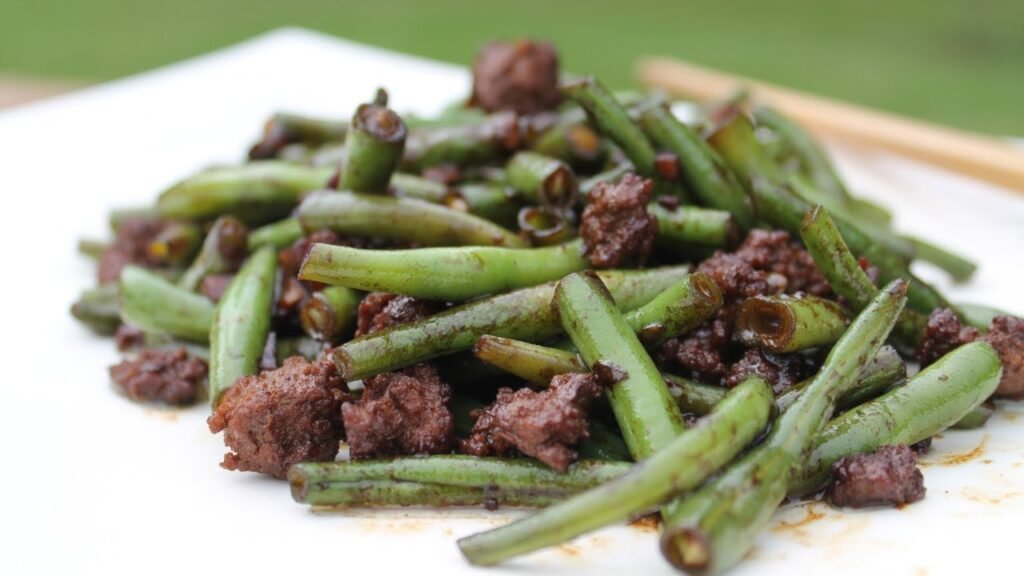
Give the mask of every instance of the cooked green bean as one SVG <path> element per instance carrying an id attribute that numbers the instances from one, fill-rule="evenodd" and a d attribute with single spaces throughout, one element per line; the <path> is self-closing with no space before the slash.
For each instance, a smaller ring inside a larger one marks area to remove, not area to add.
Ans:
<path id="1" fill-rule="evenodd" d="M 768 421 L 772 406 L 772 393 L 770 385 L 760 378 L 753 375 L 728 393 L 710 415 L 672 440 L 623 475 L 534 514 L 504 526 L 458 540 L 459 547 L 468 560 L 474 565 L 493 565 L 510 558 L 562 542 L 613 523 L 623 522 L 650 509 L 669 498 L 694 488 L 731 460 L 761 433 Z"/>
<path id="2" fill-rule="evenodd" d="M 205 343 L 209 341 L 214 314 L 214 305 L 210 300 L 187 289 L 177 286 L 158 275 L 137 266 L 128 266 L 121 272 L 121 316 L 125 323 L 148 331 L 165 333 L 192 341 Z"/>
<path id="3" fill-rule="evenodd" d="M 346 334 L 350 333 L 356 322 L 356 314 L 360 300 L 360 295 L 352 289 L 340 286 L 330 286 L 320 291 L 313 293 L 302 305 L 299 312 L 300 325 L 306 334 L 320 341 L 334 342 Z"/>
<path id="4" fill-rule="evenodd" d="M 246 226 L 235 218 L 230 216 L 222 216 L 215 221 L 207 235 L 198 254 L 195 259 L 178 280 L 178 286 L 194 292 L 198 290 L 204 278 L 210 275 L 231 272 L 246 255 L 250 238 Z"/>
<path id="5" fill-rule="evenodd" d="M 216 407 L 222 396 L 241 376 L 256 374 L 269 331 L 273 304 L 274 286 L 277 263 L 277 253 L 271 247 L 264 247 L 255 252 L 232 280 L 216 308 L 210 333 L 211 355 L 209 370 L 209 384 L 211 404 Z"/>
<path id="6" fill-rule="evenodd" d="M 356 192 L 379 193 L 385 192 L 392 175 L 401 160 L 405 146 L 407 131 L 402 119 L 384 104 L 371 103 L 360 105 L 353 116 L 352 121 L 345 138 L 345 157 L 341 171 L 340 188 Z"/>
<path id="7" fill-rule="evenodd" d="M 532 286 L 559 279 L 571 272 L 585 269 L 589 264 L 582 254 L 582 241 L 578 240 L 560 246 L 516 249 L 480 246 L 411 249 L 407 250 L 368 250 L 323 244 L 314 244 L 299 272 L 299 278 L 368 291 L 378 291 L 431 299 L 455 301 Z"/>
<path id="8" fill-rule="evenodd" d="M 830 345 L 841 336 L 847 326 L 847 319 L 840 306 L 834 301 L 808 295 L 794 296 L 784 295 L 758 296 L 746 299 L 739 306 L 735 320 L 735 339 L 748 346 L 757 347 L 776 353 L 790 353 Z"/>

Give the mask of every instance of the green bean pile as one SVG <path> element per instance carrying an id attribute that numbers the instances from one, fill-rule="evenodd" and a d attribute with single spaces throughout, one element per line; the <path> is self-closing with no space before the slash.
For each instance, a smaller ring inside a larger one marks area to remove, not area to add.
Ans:
<path id="1" fill-rule="evenodd" d="M 887 210 L 850 194 L 820 146 L 777 111 L 732 100 L 688 125 L 671 114 L 671 103 L 657 95 L 613 94 L 592 78 L 562 82 L 563 105 L 553 113 L 527 116 L 454 105 L 435 118 L 399 117 L 381 91 L 346 123 L 280 113 L 271 118 L 248 163 L 205 170 L 166 189 L 151 207 L 112 214 L 113 230 L 139 214 L 172 222 L 147 248 L 149 256 L 125 266 L 116 280 L 85 292 L 71 309 L 75 317 L 98 332 L 111 335 L 122 323 L 141 330 L 148 346 L 181 346 L 209 361 L 208 396 L 214 407 L 240 378 L 258 373 L 270 337 L 279 356 L 317 357 L 327 344 L 341 378 L 349 382 L 442 357 L 471 365 L 456 388 L 456 420 L 481 405 L 460 390 L 499 372 L 539 388 L 559 374 L 592 372 L 604 385 L 613 422 L 593 417 L 589 438 L 577 447 L 583 459 L 561 473 L 528 458 L 480 458 L 458 455 L 296 464 L 287 474 L 295 500 L 315 506 L 477 506 L 490 503 L 541 509 L 505 526 L 458 540 L 458 546 L 471 564 L 490 565 L 655 511 L 662 515 L 661 549 L 668 562 L 690 573 L 718 573 L 741 561 L 785 497 L 813 494 L 826 485 L 832 463 L 885 445 L 918 443 L 951 427 L 983 426 L 1004 367 L 995 348 L 982 340 L 960 346 L 908 379 L 905 359 L 921 342 L 931 312 L 951 307 L 965 323 L 984 330 L 995 311 L 957 307 L 909 270 L 914 258 L 926 260 L 964 281 L 976 268 L 958 255 L 893 231 Z M 824 359 L 816 375 L 778 394 L 756 374 L 731 389 L 670 374 L 651 357 L 659 345 L 700 327 L 723 307 L 723 291 L 693 265 L 716 250 L 730 250 L 753 228 L 782 230 L 801 240 L 838 299 L 800 295 L 756 296 L 737 305 L 735 338 L 745 346 L 783 354 L 819 351 Z M 656 268 L 593 270 L 576 230 L 588 193 L 629 173 L 651 180 L 656 197 L 673 199 L 646 206 L 657 221 Z M 272 315 L 286 283 L 277 252 L 320 230 L 370 240 L 364 247 L 313 244 L 296 278 L 327 286 L 306 296 L 292 333 L 275 333 Z M 357 309 L 368 290 L 450 303 L 433 316 L 352 339 Z M 205 279 L 234 272 L 217 304 L 198 291 Z M 81 252 L 95 256 L 107 249 L 105 242 L 82 241 Z M 225 257 L 225 244 L 243 256 L 238 266 Z M 876 282 L 861 268 L 861 258 L 878 270 Z M 454 182 L 437 177 L 455 169 Z"/>

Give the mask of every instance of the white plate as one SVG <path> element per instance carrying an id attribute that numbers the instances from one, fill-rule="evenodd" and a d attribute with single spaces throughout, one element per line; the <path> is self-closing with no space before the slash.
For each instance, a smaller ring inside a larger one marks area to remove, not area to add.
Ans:
<path id="1" fill-rule="evenodd" d="M 283 482 L 220 470 L 221 440 L 207 432 L 203 406 L 179 412 L 150 409 L 132 404 L 112 391 L 104 371 L 117 358 L 110 342 L 94 337 L 69 319 L 67 308 L 79 291 L 92 282 L 93 266 L 75 254 L 75 239 L 105 233 L 105 213 L 112 207 L 148 203 L 163 186 L 210 163 L 238 161 L 269 113 L 283 109 L 342 117 L 380 85 L 388 87 L 398 110 L 429 113 L 468 90 L 468 76 L 460 68 L 378 50 L 303 31 L 285 29 L 223 51 L 168 68 L 0 114 L 0 189 L 6 206 L 2 225 L 5 376 L 0 387 L 0 437 L 3 443 L 0 574 L 92 572 L 171 574 L 218 573 L 473 573 L 457 552 L 454 539 L 503 522 L 514 513 L 428 511 L 318 515 L 292 502 Z M 927 499 L 902 510 L 838 513 L 818 504 L 781 511 L 747 562 L 733 573 L 961 573 L 986 566 L 1012 573 L 1024 520 L 1024 424 L 1020 406 L 1009 404 L 982 431 L 945 433 L 926 462 Z M 891 204 L 903 229 L 955 247 L 981 262 L 981 271 L 970 286 L 948 287 L 940 275 L 924 270 L 956 299 L 988 302 L 1021 314 L 1024 203 L 1019 196 L 890 157 L 836 149 L 840 167 L 854 189 Z M 670 573 L 649 530 L 614 528 L 483 573 Z M 958 466 L 943 465 L 954 454 L 975 454 Z"/>

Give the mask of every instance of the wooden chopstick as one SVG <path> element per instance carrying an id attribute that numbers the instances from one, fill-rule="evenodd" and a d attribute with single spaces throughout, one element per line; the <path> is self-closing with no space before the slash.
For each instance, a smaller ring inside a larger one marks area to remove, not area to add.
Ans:
<path id="1" fill-rule="evenodd" d="M 932 124 L 720 72 L 675 59 L 653 57 L 640 60 L 637 71 L 641 83 L 665 90 L 672 94 L 699 101 L 721 100 L 728 97 L 741 88 L 747 88 L 756 102 L 771 106 L 797 121 L 808 130 L 822 137 L 833 137 L 849 143 L 885 150 L 1019 191 L 1024 193 L 1024 153 L 1001 141 L 974 133 Z"/>

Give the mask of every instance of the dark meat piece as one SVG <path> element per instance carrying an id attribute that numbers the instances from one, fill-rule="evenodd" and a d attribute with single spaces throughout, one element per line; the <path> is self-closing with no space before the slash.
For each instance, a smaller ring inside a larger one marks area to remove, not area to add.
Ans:
<path id="1" fill-rule="evenodd" d="M 815 362 L 803 355 L 767 355 L 755 350 L 746 350 L 732 342 L 736 303 L 753 296 L 800 292 L 829 297 L 831 290 L 807 251 L 791 239 L 788 233 L 780 231 L 753 230 L 733 253 L 718 251 L 698 265 L 698 271 L 708 274 L 722 290 L 726 304 L 716 315 L 686 336 L 666 342 L 658 353 L 658 360 L 663 364 L 676 364 L 686 369 L 695 378 L 704 382 L 734 386 L 751 372 L 757 373 L 773 384 L 778 393 L 815 371 Z"/>
<path id="2" fill-rule="evenodd" d="M 1000 397 L 1019 399 L 1024 397 L 1024 319 L 1011 316 L 1001 316 L 993 319 L 988 333 L 984 337 L 998 352 L 1003 365 L 1003 372 L 1001 380 L 995 394 Z"/>
<path id="3" fill-rule="evenodd" d="M 595 268 L 614 268 L 628 262 L 642 262 L 650 253 L 657 230 L 657 220 L 647 213 L 646 206 L 650 200 L 653 186 L 652 182 L 633 174 L 626 174 L 618 184 L 604 183 L 598 184 L 588 195 L 586 207 L 583 212 L 580 232 L 585 244 L 585 254 Z"/>
<path id="4" fill-rule="evenodd" d="M 716 316 L 681 338 L 670 339 L 659 349 L 658 360 L 663 364 L 677 364 L 687 370 L 695 378 L 704 382 L 720 383 L 728 371 L 727 358 L 731 356 L 731 347 L 734 305 L 720 310 Z"/>
<path id="5" fill-rule="evenodd" d="M 398 325 L 415 321 L 429 316 L 437 312 L 437 305 L 432 301 L 386 293 L 375 292 L 367 295 L 360 303 L 358 310 L 357 328 L 355 336 L 361 336 Z"/>
<path id="6" fill-rule="evenodd" d="M 232 451 L 225 455 L 221 467 L 230 470 L 259 472 L 284 479 L 290 465 L 302 462 L 334 460 L 339 448 L 339 443 L 344 435 L 340 413 L 342 403 L 348 396 L 332 360 L 326 357 L 312 363 L 298 356 L 286 359 L 282 367 L 253 376 L 242 377 L 225 394 L 220 404 L 207 421 L 212 433 L 224 432 L 224 442 Z"/>
<path id="7" fill-rule="evenodd" d="M 365 389 L 358 402 L 347 402 L 340 408 L 347 434 L 351 458 L 356 459 L 387 456 L 441 454 L 450 452 L 454 444 L 454 420 L 450 411 L 451 387 L 441 379 L 436 369 L 431 364 L 418 364 L 397 372 L 380 374 L 364 380 Z"/>
<path id="8" fill-rule="evenodd" d="M 233 274 L 217 274 L 204 277 L 200 286 L 200 293 L 215 302 L 219 302 L 234 276 Z"/>
<path id="9" fill-rule="evenodd" d="M 916 352 L 916 356 L 922 367 L 926 367 L 957 347 L 975 340 L 979 337 L 979 331 L 971 327 L 963 327 L 953 310 L 942 308 L 933 311 L 929 316 L 924 335 Z"/>
<path id="10" fill-rule="evenodd" d="M 788 389 L 813 373 L 814 367 L 805 356 L 798 354 L 774 354 L 750 347 L 741 358 L 730 366 L 723 381 L 724 385 L 728 387 L 733 387 L 739 384 L 750 374 L 756 374 L 772 385 L 774 392 L 778 394 Z"/>
<path id="11" fill-rule="evenodd" d="M 592 374 L 563 374 L 553 378 L 548 389 L 539 392 L 528 388 L 516 390 L 501 388 L 494 403 L 487 408 L 473 412 L 475 423 L 469 438 L 461 442 L 462 451 L 476 456 L 505 455 L 515 450 L 536 458 L 556 470 L 565 471 L 578 455 L 569 446 L 589 437 L 587 414 L 591 403 L 601 395 L 602 389 Z"/>
<path id="12" fill-rule="evenodd" d="M 699 264 L 698 271 L 705 273 L 712 278 L 722 291 L 724 297 L 728 302 L 759 295 L 769 295 L 778 294 L 784 291 L 788 283 L 786 279 L 778 274 L 771 274 L 762 270 L 756 269 L 747 261 L 738 254 L 716 251 L 714 255 Z"/>
<path id="13" fill-rule="evenodd" d="M 911 449 L 918 455 L 924 455 L 930 452 L 932 447 L 932 437 L 928 437 L 910 446 Z"/>
<path id="14" fill-rule="evenodd" d="M 191 403 L 196 399 L 198 386 L 207 374 L 207 365 L 203 360 L 191 357 L 183 347 L 175 350 L 144 349 L 133 359 L 124 361 L 110 368 L 110 377 L 131 399 L 140 401 L 161 402 L 174 405 L 185 405 Z"/>
<path id="15" fill-rule="evenodd" d="M 131 350 L 143 345 L 145 339 L 145 335 L 143 331 L 134 327 L 123 324 L 117 328 L 114 338 L 117 350 L 124 352 Z"/>
<path id="16" fill-rule="evenodd" d="M 888 504 L 894 506 L 916 502 L 925 496 L 922 473 L 917 467 L 917 454 L 905 445 L 882 446 L 871 454 L 860 454 L 844 458 L 833 464 L 831 471 L 832 479 L 827 491 L 827 498 L 832 505 L 858 508 L 876 505 Z"/>
<path id="17" fill-rule="evenodd" d="M 134 264 L 145 266 L 155 266 L 160 263 L 153 260 L 147 252 L 147 246 L 152 241 L 165 229 L 168 223 L 162 220 L 153 218 L 131 217 L 122 221 L 118 229 L 114 242 L 101 254 L 98 269 L 98 280 L 102 284 L 118 281 L 122 269 L 127 265 Z"/>
<path id="18" fill-rule="evenodd" d="M 831 297 L 831 291 L 825 279 L 809 254 L 798 242 L 792 241 L 788 232 L 782 231 L 770 231 L 755 229 L 750 232 L 735 254 L 756 269 L 780 275 L 787 280 L 784 292 L 792 294 L 800 292 L 823 297 Z"/>
<path id="19" fill-rule="evenodd" d="M 553 109 L 562 101 L 558 87 L 559 77 L 559 65 L 557 52 L 549 43 L 524 40 L 513 42 L 497 42 L 486 44 L 478 54 L 473 66 L 473 85 L 471 103 L 489 112 L 511 110 L 521 114 L 531 114 Z"/>

